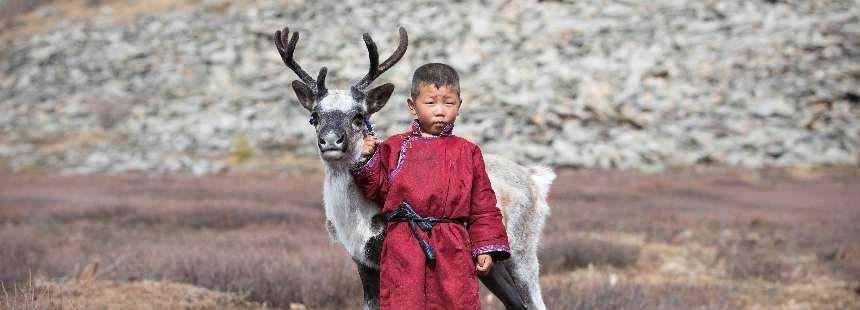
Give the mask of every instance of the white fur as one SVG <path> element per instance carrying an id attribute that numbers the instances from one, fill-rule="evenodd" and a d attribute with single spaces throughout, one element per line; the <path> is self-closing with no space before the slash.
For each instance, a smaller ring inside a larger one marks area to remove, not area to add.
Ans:
<path id="1" fill-rule="evenodd" d="M 541 235 L 549 209 L 546 199 L 549 187 L 556 175 L 550 168 L 542 166 L 535 166 L 525 167 L 499 156 L 487 154 L 485 158 L 485 166 L 497 199 L 497 205 L 503 213 L 508 237 L 512 252 L 511 260 L 500 262 L 511 268 L 516 286 L 526 305 L 530 309 L 546 309 L 542 298 L 539 277 L 539 264 L 537 253 Z"/>
<path id="2" fill-rule="evenodd" d="M 374 262 L 367 259 L 365 249 L 368 240 L 381 232 L 373 231 L 371 225 L 372 217 L 381 212 L 381 207 L 375 203 L 365 198 L 362 192 L 356 185 L 353 178 L 348 169 L 343 163 L 332 163 L 323 160 L 325 176 L 323 192 L 323 199 L 326 217 L 335 229 L 335 234 L 331 236 L 332 240 L 342 245 L 352 258 L 369 267 L 378 268 L 378 262 Z M 356 153 L 350 162 L 356 161 L 361 154 Z M 360 137 L 351 142 L 356 145 L 362 141 Z"/>
<path id="3" fill-rule="evenodd" d="M 357 106 L 362 106 L 360 105 L 356 105 L 355 101 L 350 92 L 341 90 L 330 90 L 328 94 L 323 99 L 320 103 L 320 107 L 321 111 L 326 111 L 341 110 L 339 111 L 347 112 Z"/>

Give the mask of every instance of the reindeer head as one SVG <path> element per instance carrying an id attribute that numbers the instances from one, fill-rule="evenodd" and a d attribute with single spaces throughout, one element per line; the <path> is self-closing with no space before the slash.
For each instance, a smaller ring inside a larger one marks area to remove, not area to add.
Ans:
<path id="1" fill-rule="evenodd" d="M 292 81 L 292 86 L 301 105 L 311 113 L 310 123 L 315 127 L 318 145 L 322 159 L 328 162 L 337 162 L 357 159 L 360 155 L 360 149 L 364 136 L 370 134 L 369 116 L 381 109 L 387 102 L 394 90 L 394 84 L 387 83 L 368 90 L 372 82 L 401 59 L 407 49 L 408 39 L 405 29 L 401 27 L 399 31 L 399 45 L 392 55 L 380 64 L 377 47 L 368 33 L 362 35 L 369 53 L 370 65 L 368 73 L 348 90 L 328 90 L 325 85 L 326 67 L 321 67 L 316 81 L 303 70 L 293 58 L 294 51 L 299 37 L 297 32 L 289 37 L 289 28 L 276 31 L 274 41 L 283 61 L 301 79 Z"/>

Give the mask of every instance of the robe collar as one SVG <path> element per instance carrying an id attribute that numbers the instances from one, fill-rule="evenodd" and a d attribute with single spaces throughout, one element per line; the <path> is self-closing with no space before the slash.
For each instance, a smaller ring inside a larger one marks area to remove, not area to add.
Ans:
<path id="1" fill-rule="evenodd" d="M 411 124 L 411 133 L 413 136 L 417 136 L 427 138 L 434 138 L 432 137 L 425 137 L 421 135 L 420 127 L 419 123 L 417 119 L 413 119 L 412 123 Z M 454 123 L 451 123 L 444 127 L 442 131 L 437 137 L 440 136 L 451 136 L 453 133 Z"/>

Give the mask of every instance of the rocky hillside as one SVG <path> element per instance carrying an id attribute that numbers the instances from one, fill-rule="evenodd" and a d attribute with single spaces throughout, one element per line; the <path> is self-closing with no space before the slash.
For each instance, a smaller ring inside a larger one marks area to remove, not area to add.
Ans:
<path id="1" fill-rule="evenodd" d="M 203 174 L 248 169 L 288 169 L 296 159 L 316 157 L 314 134 L 288 83 L 296 77 L 282 65 L 269 36 L 284 25 L 302 33 L 296 57 L 309 72 L 328 65 L 330 88 L 344 88 L 364 74 L 368 62 L 360 33 L 370 31 L 384 55 L 394 50 L 397 26 L 405 26 L 411 39 L 406 57 L 379 80 L 392 82 L 398 87 L 387 107 L 372 119 L 381 137 L 406 129 L 410 120 L 405 106 L 411 71 L 429 61 L 448 62 L 460 71 L 465 105 L 454 132 L 478 143 L 488 153 L 498 153 L 515 160 L 565 166 L 657 170 L 668 167 L 712 164 L 750 167 L 857 164 L 860 139 L 860 4 L 856 1 L 708 1 L 691 0 L 628 2 L 598 0 L 576 1 L 466 1 L 442 5 L 421 1 L 255 1 L 251 4 L 231 5 L 225 1 L 205 0 L 193 7 L 124 19 L 111 18 L 109 7 L 88 19 L 65 19 L 48 5 L 30 12 L 56 22 L 42 30 L 28 35 L 3 36 L 0 60 L 0 165 L 13 172 L 40 169 L 70 173 L 133 171 Z"/>

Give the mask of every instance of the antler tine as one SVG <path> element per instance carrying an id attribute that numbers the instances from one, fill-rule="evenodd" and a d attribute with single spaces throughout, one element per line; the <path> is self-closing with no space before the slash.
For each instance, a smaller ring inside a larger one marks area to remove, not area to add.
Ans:
<path id="1" fill-rule="evenodd" d="M 328 92 L 326 87 L 325 84 L 325 80 L 327 72 L 327 67 L 323 66 L 320 70 L 316 81 L 316 88 L 318 92 L 318 94 L 324 94 Z"/>
<path id="2" fill-rule="evenodd" d="M 309 87 L 310 87 L 315 94 L 319 94 L 320 89 L 317 82 L 305 71 L 301 67 L 294 59 L 293 55 L 299 38 L 299 33 L 295 32 L 290 36 L 289 31 L 289 27 L 285 27 L 282 31 L 276 31 L 274 40 L 278 51 L 282 59 L 286 66 L 299 76 L 300 79 Z M 284 42 L 288 42 L 285 47 Z M 321 69 L 321 75 L 324 75 Z"/>
<path id="3" fill-rule="evenodd" d="M 379 60 L 378 49 L 375 43 L 369 33 L 364 33 L 362 36 L 368 51 L 369 55 L 369 68 L 368 72 L 355 86 L 360 90 L 365 90 L 376 77 L 379 65 Z"/>
<path id="4" fill-rule="evenodd" d="M 367 89 L 372 82 L 399 61 L 405 54 L 408 44 L 408 37 L 404 27 L 399 27 L 399 43 L 397 48 L 392 55 L 385 60 L 382 64 L 379 64 L 379 59 L 377 47 L 368 33 L 364 33 L 363 37 L 369 53 L 370 63 L 370 67 L 367 75 L 354 85 L 354 88 L 359 91 L 363 91 Z"/>
<path id="5" fill-rule="evenodd" d="M 380 65 L 379 70 L 380 75 L 386 71 L 400 60 L 405 54 L 408 44 L 408 38 L 407 33 L 404 27 L 399 27 L 399 41 L 398 46 L 394 53 Z"/>

